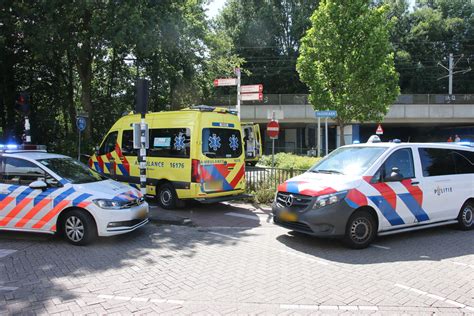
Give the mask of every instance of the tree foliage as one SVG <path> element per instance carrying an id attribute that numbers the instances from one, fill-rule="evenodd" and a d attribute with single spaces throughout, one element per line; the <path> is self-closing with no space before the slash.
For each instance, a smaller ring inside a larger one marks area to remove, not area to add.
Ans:
<path id="1" fill-rule="evenodd" d="M 336 120 L 341 128 L 341 144 L 343 144 L 343 126 L 353 120 L 362 121 L 380 121 L 388 111 L 389 107 L 395 100 L 399 93 L 398 78 L 394 65 L 393 56 L 390 45 L 388 28 L 385 21 L 385 7 L 375 8 L 369 8 L 369 1 L 363 0 L 355 0 L 343 4 L 338 1 L 328 0 L 322 2 L 311 18 L 312 26 L 303 38 L 297 65 L 297 69 L 303 82 L 307 84 L 310 90 L 310 101 L 317 110 L 328 109 L 337 110 L 338 115 Z"/>

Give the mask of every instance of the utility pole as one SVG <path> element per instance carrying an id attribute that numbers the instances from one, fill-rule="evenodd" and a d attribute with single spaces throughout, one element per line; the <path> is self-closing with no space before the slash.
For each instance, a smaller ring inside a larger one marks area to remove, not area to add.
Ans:
<path id="1" fill-rule="evenodd" d="M 237 76 L 237 104 L 236 106 L 237 114 L 240 121 L 241 113 L 240 105 L 241 99 L 241 71 L 239 67 L 236 67 L 234 71 Z"/>
<path id="2" fill-rule="evenodd" d="M 471 71 L 471 66 L 467 69 L 456 71 L 454 71 L 455 67 L 464 56 L 463 53 L 460 57 L 455 63 L 454 61 L 454 57 L 452 53 L 450 53 L 448 59 L 448 67 L 446 67 L 440 62 L 438 62 L 438 65 L 442 67 L 448 71 L 448 75 L 441 77 L 436 80 L 439 80 L 448 77 L 449 82 L 448 87 L 448 93 L 450 97 L 453 93 L 453 75 L 459 73 L 464 74 L 470 71 Z"/>

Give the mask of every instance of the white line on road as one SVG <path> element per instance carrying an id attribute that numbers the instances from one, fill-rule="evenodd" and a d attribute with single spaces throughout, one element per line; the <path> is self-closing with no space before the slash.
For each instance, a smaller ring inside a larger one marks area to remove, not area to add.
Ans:
<path id="1" fill-rule="evenodd" d="M 242 214 L 233 212 L 229 212 L 224 214 L 225 215 L 237 217 L 249 219 L 253 220 L 260 221 L 260 219 L 264 219 L 264 221 L 267 217 L 268 219 L 268 215 L 264 215 L 254 214 L 255 215 Z"/>
<path id="2" fill-rule="evenodd" d="M 12 254 L 16 252 L 18 250 L 8 249 L 0 249 L 0 258 L 2 258 Z"/>
<path id="3" fill-rule="evenodd" d="M 236 240 L 240 240 L 240 239 L 235 237 L 224 234 L 219 233 L 215 232 L 209 232 L 209 234 L 211 234 L 227 238 Z"/>
<path id="4" fill-rule="evenodd" d="M 336 310 L 353 311 L 357 310 L 366 311 L 378 311 L 378 307 L 376 306 L 371 306 L 349 305 L 314 305 L 294 304 L 281 304 L 280 307 L 281 309 L 304 310 L 316 310 L 325 311 Z"/>
<path id="5" fill-rule="evenodd" d="M 0 291 L 14 291 L 18 289 L 18 287 L 10 287 L 0 286 Z"/>
<path id="6" fill-rule="evenodd" d="M 474 269 L 474 265 L 472 265 L 464 263 L 454 261 L 450 260 L 444 260 L 442 261 L 446 261 L 456 265 L 467 267 L 469 267 L 473 269 Z"/>
<path id="7" fill-rule="evenodd" d="M 283 253 L 304 259 L 309 260 L 316 263 L 323 265 L 328 265 L 330 264 L 324 261 L 320 260 L 296 253 L 289 251 L 282 250 L 278 250 L 278 251 Z"/>
<path id="8" fill-rule="evenodd" d="M 432 298 L 460 308 L 464 308 L 470 310 L 474 310 L 474 307 L 468 306 L 459 302 L 452 300 L 433 294 L 414 288 L 404 285 L 396 283 L 395 286 L 412 292 Z"/>
<path id="9" fill-rule="evenodd" d="M 375 248 L 386 249 L 384 250 L 389 250 L 392 248 L 388 247 L 375 244 L 371 244 L 370 246 Z"/>

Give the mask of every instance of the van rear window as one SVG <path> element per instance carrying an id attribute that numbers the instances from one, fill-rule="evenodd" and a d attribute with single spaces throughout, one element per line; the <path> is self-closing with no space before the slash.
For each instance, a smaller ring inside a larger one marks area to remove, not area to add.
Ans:
<path id="1" fill-rule="evenodd" d="M 242 142 L 241 135 L 240 131 L 236 129 L 220 128 L 204 128 L 202 132 L 202 151 L 205 156 L 209 158 L 236 158 L 241 156 L 242 152 Z"/>

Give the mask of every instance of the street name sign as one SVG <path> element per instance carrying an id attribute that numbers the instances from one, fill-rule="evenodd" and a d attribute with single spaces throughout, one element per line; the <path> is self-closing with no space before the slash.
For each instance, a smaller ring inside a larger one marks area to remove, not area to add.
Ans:
<path id="1" fill-rule="evenodd" d="M 332 118 L 337 117 L 337 111 L 335 110 L 325 110 L 321 111 L 315 111 L 315 116 L 321 118 Z"/>
<path id="2" fill-rule="evenodd" d="M 222 86 L 236 86 L 237 84 L 237 78 L 220 78 L 214 80 L 214 85 L 215 87 Z"/>
<path id="3" fill-rule="evenodd" d="M 242 85 L 241 88 L 241 93 L 259 93 L 263 92 L 263 86 L 262 84 L 259 84 L 255 85 Z"/>
<path id="4" fill-rule="evenodd" d="M 245 93 L 240 95 L 241 101 L 262 101 L 263 99 L 263 93 Z"/>

